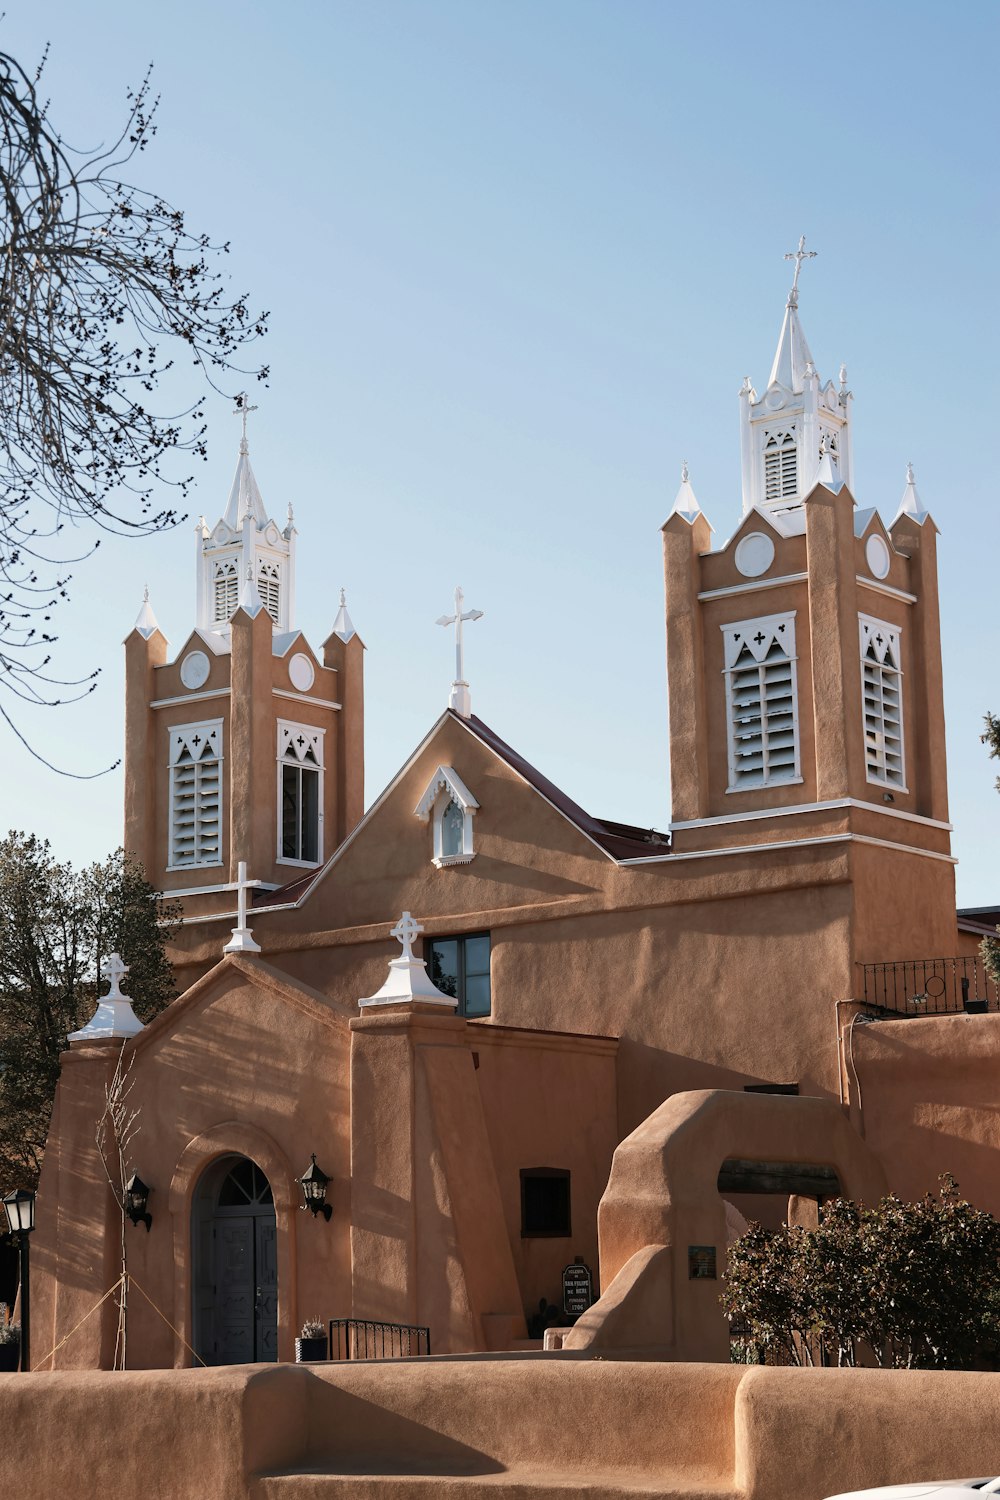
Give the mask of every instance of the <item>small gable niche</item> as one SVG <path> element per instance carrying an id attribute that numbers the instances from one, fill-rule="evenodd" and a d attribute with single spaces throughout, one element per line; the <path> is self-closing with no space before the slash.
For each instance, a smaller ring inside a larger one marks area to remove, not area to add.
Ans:
<path id="1" fill-rule="evenodd" d="M 419 820 L 432 824 L 433 842 L 432 861 L 436 867 L 469 863 L 474 856 L 473 831 L 473 818 L 480 805 L 452 767 L 441 765 L 435 771 L 414 811 Z"/>

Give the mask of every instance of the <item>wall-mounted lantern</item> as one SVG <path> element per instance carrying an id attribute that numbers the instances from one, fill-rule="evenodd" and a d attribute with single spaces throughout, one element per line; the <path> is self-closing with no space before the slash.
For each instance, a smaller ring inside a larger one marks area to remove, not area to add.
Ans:
<path id="1" fill-rule="evenodd" d="M 302 1189 L 303 1197 L 302 1208 L 311 1210 L 314 1216 L 321 1212 L 328 1223 L 332 1216 L 332 1206 L 326 1202 L 327 1187 L 330 1179 L 317 1164 L 315 1153 L 311 1153 L 311 1164 L 297 1181 Z"/>
<path id="2" fill-rule="evenodd" d="M 2 1201 L 7 1217 L 11 1236 L 19 1245 L 21 1339 L 20 1346 L 20 1365 L 22 1372 L 30 1370 L 30 1282 L 29 1237 L 35 1226 L 35 1193 L 29 1190 L 19 1189 L 3 1197 Z"/>
<path id="3" fill-rule="evenodd" d="M 151 1229 L 152 1218 L 147 1209 L 148 1198 L 152 1189 L 144 1183 L 137 1173 L 134 1173 L 125 1186 L 125 1212 L 134 1226 L 144 1222 L 147 1232 Z"/>

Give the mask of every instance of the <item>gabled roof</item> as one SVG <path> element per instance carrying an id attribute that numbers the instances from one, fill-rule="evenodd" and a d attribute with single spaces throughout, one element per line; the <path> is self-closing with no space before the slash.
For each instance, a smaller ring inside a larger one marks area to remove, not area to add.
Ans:
<path id="1" fill-rule="evenodd" d="M 458 724 L 492 752 L 607 856 L 616 861 L 669 855 L 669 834 L 597 818 L 588 813 L 505 742 L 477 716 L 465 717 L 448 708 L 402 769 L 368 810 L 363 819 L 323 865 L 274 890 L 253 889 L 252 906 L 267 909 L 301 904 L 358 834 L 374 816 L 383 802 L 447 718 Z"/>

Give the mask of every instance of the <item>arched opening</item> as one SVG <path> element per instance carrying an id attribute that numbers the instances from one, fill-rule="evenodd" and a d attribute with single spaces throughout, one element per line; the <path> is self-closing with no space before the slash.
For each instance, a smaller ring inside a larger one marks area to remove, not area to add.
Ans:
<path id="1" fill-rule="evenodd" d="M 194 1347 L 202 1360 L 211 1365 L 275 1361 L 277 1357 L 277 1276 L 275 1211 L 271 1186 L 262 1170 L 248 1157 L 232 1154 L 217 1159 L 203 1173 L 194 1196 L 192 1222 Z"/>

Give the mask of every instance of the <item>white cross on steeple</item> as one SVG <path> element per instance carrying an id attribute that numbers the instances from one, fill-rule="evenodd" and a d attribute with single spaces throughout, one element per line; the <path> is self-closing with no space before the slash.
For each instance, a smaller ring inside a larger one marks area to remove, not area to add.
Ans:
<path id="1" fill-rule="evenodd" d="M 796 252 L 789 252 L 784 255 L 784 259 L 796 261 L 792 286 L 788 298 L 788 306 L 797 307 L 797 293 L 798 281 L 802 264 L 805 259 L 815 258 L 818 252 L 812 251 L 804 251 L 805 238 L 804 234 L 801 238 Z"/>
<path id="2" fill-rule="evenodd" d="M 479 610 L 471 610 L 463 613 L 464 595 L 462 589 L 459 585 L 455 591 L 455 614 L 439 617 L 436 623 L 441 626 L 455 625 L 456 635 L 456 678 L 452 685 L 449 706 L 463 717 L 469 718 L 471 714 L 471 697 L 468 684 L 464 675 L 463 623 L 467 621 L 471 622 L 483 617 L 483 612 Z"/>
<path id="3" fill-rule="evenodd" d="M 247 433 L 247 418 L 250 413 L 259 409 L 256 405 L 250 405 L 248 395 L 244 392 L 237 395 L 233 414 L 242 415 L 242 433 L 240 449 L 241 454 L 248 454 Z"/>

